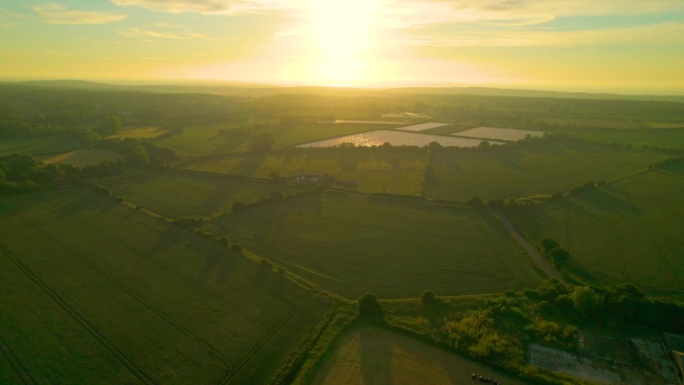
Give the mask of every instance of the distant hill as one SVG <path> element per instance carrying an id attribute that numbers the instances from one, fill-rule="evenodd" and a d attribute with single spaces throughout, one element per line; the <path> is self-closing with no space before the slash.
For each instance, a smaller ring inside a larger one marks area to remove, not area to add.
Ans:
<path id="1" fill-rule="evenodd" d="M 5 84 L 17 84 L 40 87 L 46 87 L 62 89 L 69 89 L 110 91 L 140 91 L 160 93 L 204 93 L 240 96 L 262 96 L 282 94 L 310 94 L 330 96 L 387 96 L 410 95 L 465 95 L 550 98 L 577 99 L 628 100 L 663 101 L 684 103 L 684 95 L 630 95 L 601 93 L 549 91 L 518 89 L 509 89 L 482 87 L 414 87 L 369 89 L 363 88 L 351 88 L 304 86 L 281 86 L 240 83 L 194 84 L 160 84 L 120 85 L 78 80 L 41 80 Z"/>

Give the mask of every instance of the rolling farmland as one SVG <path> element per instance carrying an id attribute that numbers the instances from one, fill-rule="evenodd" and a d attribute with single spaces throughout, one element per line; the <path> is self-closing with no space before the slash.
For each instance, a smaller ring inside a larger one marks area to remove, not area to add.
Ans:
<path id="1" fill-rule="evenodd" d="M 526 196 L 567 191 L 574 187 L 590 182 L 613 179 L 644 170 L 656 162 L 671 157 L 666 154 L 638 149 L 623 148 L 571 141 L 547 142 L 542 146 L 525 146 L 504 148 L 500 151 L 454 152 L 442 152 L 431 157 L 429 173 L 425 184 L 427 196 L 433 198 L 466 200 L 474 196 L 479 196 L 484 199 Z"/>
<path id="2" fill-rule="evenodd" d="M 217 234 L 230 234 L 231 238 L 244 246 L 331 291 L 351 297 L 356 297 L 365 291 L 373 291 L 385 298 L 416 296 L 426 289 L 434 289 L 446 294 L 481 293 L 532 287 L 540 280 L 527 258 L 520 253 L 506 231 L 489 212 L 430 205 L 419 202 L 402 202 L 337 193 L 327 193 L 296 198 L 220 218 L 204 227 Z"/>
<path id="3" fill-rule="evenodd" d="M 196 215 L 209 215 L 221 212 L 229 211 L 234 203 L 241 202 L 250 203 L 270 195 L 274 191 L 279 190 L 285 192 L 296 190 L 295 187 L 280 186 L 258 181 L 239 180 L 217 176 L 205 175 L 183 172 L 165 171 L 167 172 L 156 172 L 124 177 L 112 177 L 104 179 L 101 183 L 109 188 L 114 194 L 123 196 L 129 201 L 167 217 L 174 217 Z"/>
<path id="4" fill-rule="evenodd" d="M 450 135 L 462 137 L 467 137 L 483 139 L 490 139 L 504 141 L 516 141 L 524 139 L 528 136 L 535 137 L 542 137 L 545 133 L 541 131 L 526 130 L 486 127 L 483 126 L 455 133 Z"/>
<path id="5" fill-rule="evenodd" d="M 430 122 L 408 126 L 396 128 L 399 130 L 417 132 L 431 129 L 439 127 L 448 126 L 452 124 L 447 123 Z"/>
<path id="6" fill-rule="evenodd" d="M 297 172 L 306 172 L 332 175 L 339 179 L 353 180 L 357 182 L 355 188 L 360 191 L 369 192 L 390 192 L 414 195 L 420 194 L 426 161 L 424 150 L 408 148 L 392 148 L 390 152 L 383 149 L 372 149 L 325 151 L 294 152 L 274 153 L 266 155 L 259 154 L 201 159 L 183 166 L 184 168 L 220 174 L 231 174 L 269 179 L 271 173 L 275 172 L 287 178 Z"/>
<path id="7" fill-rule="evenodd" d="M 3 300 L 3 310 L 0 314 L 0 347 L 4 358 L 9 357 L 14 370 L 0 375 L 0 379 L 30 378 L 37 383 L 62 383 L 229 384 L 262 383 L 274 372 L 290 350 L 325 311 L 326 305 L 274 273 L 267 271 L 215 242 L 204 240 L 84 190 L 69 189 L 56 192 L 25 195 L 0 200 L 0 212 L 4 225 L 0 235 L 0 296 Z"/>
<path id="8" fill-rule="evenodd" d="M 4 138 L 0 141 L 0 156 L 8 155 L 18 153 L 36 155 L 60 153 L 77 149 L 83 147 L 83 143 L 71 138 L 55 135 L 40 135 L 42 136 L 30 137 Z"/>
<path id="9" fill-rule="evenodd" d="M 337 146 L 348 143 L 361 147 L 381 146 L 386 142 L 393 146 L 414 146 L 423 147 L 428 145 L 432 142 L 436 142 L 445 147 L 451 146 L 458 147 L 477 147 L 483 140 L 459 138 L 425 134 L 384 130 L 379 130 L 318 141 L 299 145 L 296 147 L 330 147 Z M 496 145 L 503 142 L 489 141 L 490 143 Z"/>
<path id="10" fill-rule="evenodd" d="M 684 242 L 680 236 L 684 230 L 684 204 L 681 199 L 684 189 L 684 180 L 681 175 L 658 171 L 650 171 L 619 180 L 600 188 L 548 202 L 514 219 L 517 226 L 527 232 L 532 239 L 551 238 L 558 240 L 571 252 L 572 258 L 577 267 L 569 271 L 597 285 L 602 284 L 628 282 L 638 285 L 644 291 L 677 296 L 681 301 L 684 284 Z"/>

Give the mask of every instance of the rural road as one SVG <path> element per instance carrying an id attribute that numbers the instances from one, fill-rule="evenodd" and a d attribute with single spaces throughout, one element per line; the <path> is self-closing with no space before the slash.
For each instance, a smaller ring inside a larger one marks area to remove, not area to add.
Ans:
<path id="1" fill-rule="evenodd" d="M 560 274 L 539 251 L 530 245 L 528 241 L 522 236 L 518 230 L 503 213 L 496 211 L 493 213 L 499 217 L 504 225 L 523 248 L 530 256 L 539 269 L 550 278 L 556 279 L 565 286 L 569 286 L 568 282 L 564 280 Z"/>

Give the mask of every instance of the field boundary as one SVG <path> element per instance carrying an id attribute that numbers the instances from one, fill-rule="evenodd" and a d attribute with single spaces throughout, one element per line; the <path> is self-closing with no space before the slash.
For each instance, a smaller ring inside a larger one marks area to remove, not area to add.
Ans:
<path id="1" fill-rule="evenodd" d="M 37 383 L 26 367 L 12 349 L 3 337 L 0 334 L 0 351 L 8 360 L 15 372 L 21 379 L 24 385 L 37 384 Z"/>

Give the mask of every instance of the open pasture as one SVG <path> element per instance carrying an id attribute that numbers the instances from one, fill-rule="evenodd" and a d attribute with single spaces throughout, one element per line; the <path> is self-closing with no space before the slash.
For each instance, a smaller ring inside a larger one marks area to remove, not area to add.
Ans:
<path id="1" fill-rule="evenodd" d="M 284 177 L 288 177 L 298 172 L 332 175 L 339 179 L 352 180 L 357 182 L 355 188 L 360 191 L 369 192 L 389 192 L 413 195 L 418 195 L 422 186 L 423 174 L 426 164 L 425 152 L 421 149 L 410 149 L 394 148 L 390 149 L 347 149 L 324 151 L 290 152 L 277 153 L 200 159 L 182 167 L 190 169 L 221 174 L 232 174 L 252 177 L 269 178 L 272 171 Z"/>
<path id="2" fill-rule="evenodd" d="M 651 128 L 658 129 L 684 129 L 684 121 L 679 121 L 681 122 L 647 122 L 647 123 Z"/>
<path id="3" fill-rule="evenodd" d="M 342 120 L 336 119 L 338 120 L 324 121 L 318 121 L 318 123 L 327 124 L 370 124 L 391 125 L 400 125 L 405 124 L 408 122 L 396 121 L 386 121 L 364 120 Z"/>
<path id="4" fill-rule="evenodd" d="M 173 218 L 181 216 L 206 215 L 229 211 L 234 203 L 239 202 L 250 203 L 268 196 L 274 191 L 279 190 L 286 193 L 297 188 L 263 182 L 235 179 L 225 177 L 178 171 L 163 171 L 131 176 L 106 178 L 100 183 L 110 188 L 113 194 L 125 196 L 126 200 L 164 216 Z"/>
<path id="5" fill-rule="evenodd" d="M 547 116 L 544 116 L 539 119 L 551 125 L 556 125 L 562 128 L 577 127 L 599 128 L 627 130 L 637 129 L 641 127 L 637 121 L 626 118 L 622 118 L 580 117 Z"/>
<path id="6" fill-rule="evenodd" d="M 645 146 L 684 150 L 684 130 L 670 129 L 652 129 L 630 130 L 605 129 L 593 128 L 569 128 L 564 130 L 572 136 L 599 143 L 606 143 L 610 144 L 615 143 L 630 146 L 636 148 L 641 148 Z"/>
<path id="7" fill-rule="evenodd" d="M 628 282 L 635 284 L 647 292 L 677 296 L 681 301 L 684 290 L 684 239 L 681 235 L 684 231 L 684 202 L 681 198 L 684 193 L 684 179 L 681 174 L 657 171 L 649 171 L 610 183 L 603 187 L 547 202 L 512 219 L 517 226 L 525 231 L 532 239 L 551 238 L 560 242 L 572 254 L 572 261 L 577 268 L 568 272 L 582 275 L 583 279 L 597 285 Z"/>
<path id="8" fill-rule="evenodd" d="M 489 367 L 448 352 L 439 348 L 397 333 L 373 327 L 366 326 L 350 331 L 334 349 L 331 355 L 326 358 L 311 385 L 362 385 L 366 384 L 387 385 L 412 385 L 416 384 L 433 385 L 469 385 L 480 383 L 470 377 L 473 373 L 490 378 L 504 384 L 523 385 L 523 382 L 502 374 Z"/>
<path id="9" fill-rule="evenodd" d="M 306 147 L 333 147 L 348 143 L 358 147 L 363 147 L 382 146 L 385 142 L 393 146 L 414 146 L 421 147 L 428 146 L 431 142 L 436 142 L 445 147 L 451 146 L 456 147 L 477 147 L 483 140 L 462 138 L 406 132 L 383 130 L 379 130 L 329 139 L 308 143 L 302 144 L 296 147 L 308 148 Z M 492 144 L 502 144 L 502 142 L 488 141 Z"/>
<path id="10" fill-rule="evenodd" d="M 66 137 L 62 135 L 42 135 L 40 136 L 9 138 L 0 140 L 0 156 L 8 155 L 17 153 L 24 154 L 38 155 L 59 153 L 69 151 L 83 147 L 83 144 L 74 139 Z"/>
<path id="11" fill-rule="evenodd" d="M 501 224 L 489 212 L 368 197 L 356 194 L 326 193 L 299 197 L 220 218 L 206 225 L 207 229 L 218 234 L 228 234 L 232 239 L 261 256 L 269 259 L 331 291 L 354 298 L 366 291 L 374 291 L 382 298 L 414 297 L 429 288 L 446 295 L 492 292 L 533 287 L 540 280 L 527 258 L 522 256 Z"/>
<path id="12" fill-rule="evenodd" d="M 67 189 L 56 192 L 24 195 L 0 200 L 3 227 L 0 233 L 0 294 L 3 310 L 0 314 L 0 348 L 4 358 L 11 357 L 15 373 L 0 375 L 11 380 L 30 374 L 33 383 L 164 384 L 231 384 L 264 383 L 325 311 L 325 305 L 279 276 L 214 242 L 203 239 L 83 189 Z"/>
<path id="13" fill-rule="evenodd" d="M 428 123 L 424 123 L 408 126 L 396 128 L 399 130 L 417 132 L 445 126 L 447 126 L 452 125 L 448 123 L 430 122 L 426 122 Z"/>
<path id="14" fill-rule="evenodd" d="M 542 137 L 545 133 L 541 131 L 524 130 L 520 129 L 512 129 L 488 127 L 483 126 L 451 134 L 455 136 L 485 139 L 490 139 L 504 141 L 516 141 L 524 139 L 528 136 L 533 137 Z"/>
<path id="15" fill-rule="evenodd" d="M 151 127 L 133 127 L 124 129 L 120 132 L 116 134 L 108 136 L 107 138 L 118 138 L 122 139 L 127 138 L 152 139 L 156 138 L 162 135 L 168 131 L 160 127 L 153 126 Z"/>
<path id="16" fill-rule="evenodd" d="M 119 160 L 123 161 L 123 156 L 115 152 L 97 149 L 79 149 L 76 150 L 54 155 L 50 155 L 39 157 L 40 160 L 47 164 L 70 163 L 80 167 L 99 164 L 102 161 L 108 161 L 115 162 Z"/>
<path id="17" fill-rule="evenodd" d="M 601 180 L 610 180 L 644 170 L 654 163 L 671 156 L 655 152 L 638 149 L 617 148 L 603 145 L 570 141 L 559 141 L 497 149 L 492 151 L 454 152 L 443 151 L 432 155 L 424 188 L 428 197 L 446 199 L 466 200 L 474 196 L 479 196 L 484 199 L 527 196 L 567 191 L 574 187 Z"/>

